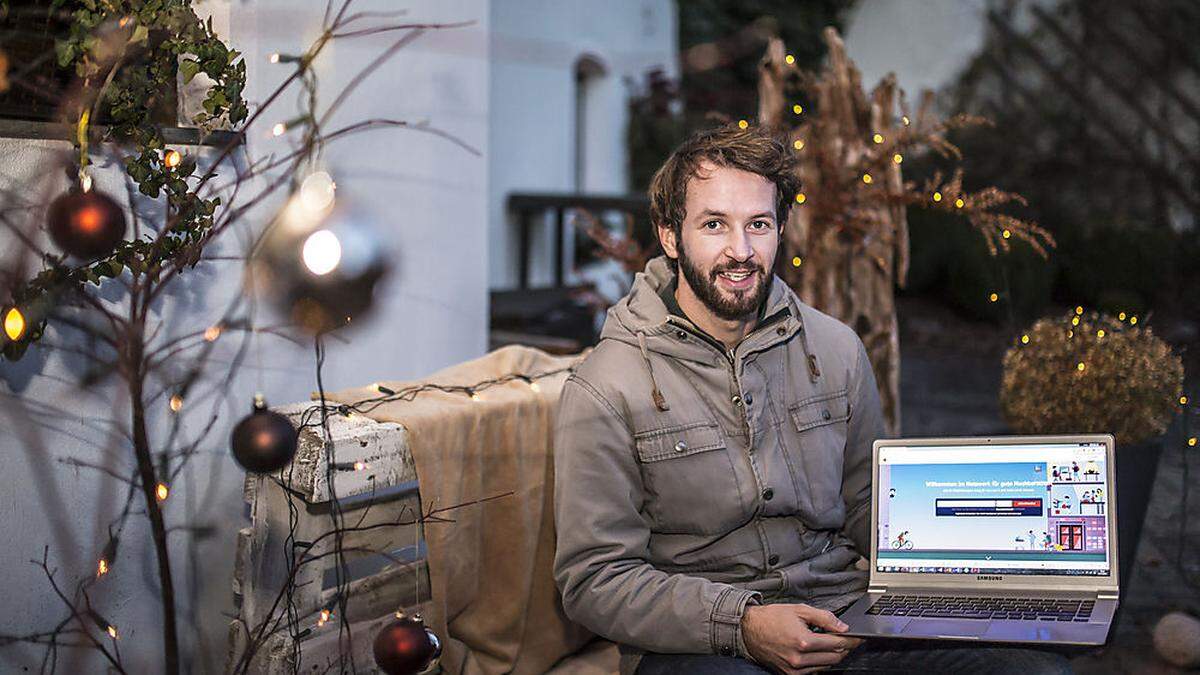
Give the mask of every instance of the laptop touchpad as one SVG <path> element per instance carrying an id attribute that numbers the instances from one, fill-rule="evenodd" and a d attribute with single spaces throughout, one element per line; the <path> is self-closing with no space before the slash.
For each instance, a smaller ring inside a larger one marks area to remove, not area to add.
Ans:
<path id="1" fill-rule="evenodd" d="M 990 625 L 990 621 L 968 620 L 948 620 L 919 618 L 911 620 L 901 633 L 905 635 L 917 635 L 931 637 L 971 637 L 980 635 L 986 631 Z"/>

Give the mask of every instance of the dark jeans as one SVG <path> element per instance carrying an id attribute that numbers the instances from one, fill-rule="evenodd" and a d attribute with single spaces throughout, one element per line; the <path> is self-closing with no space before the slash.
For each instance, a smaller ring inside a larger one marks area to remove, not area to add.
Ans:
<path id="1" fill-rule="evenodd" d="M 1069 660 L 1062 653 L 1049 649 L 1008 646 L 968 644 L 957 646 L 942 643 L 871 639 L 848 654 L 841 663 L 822 672 L 919 673 L 929 675 L 937 673 L 979 675 L 1058 675 L 1073 673 Z M 679 674 L 708 675 L 760 675 L 771 672 L 743 658 L 708 655 L 647 653 L 642 657 L 636 675 L 668 675 Z"/>

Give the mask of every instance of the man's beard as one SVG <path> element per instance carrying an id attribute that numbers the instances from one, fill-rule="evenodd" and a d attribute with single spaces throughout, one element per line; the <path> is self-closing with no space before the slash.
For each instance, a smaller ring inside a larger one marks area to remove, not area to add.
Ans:
<path id="1" fill-rule="evenodd" d="M 707 276 L 690 260 L 681 244 L 678 248 L 678 258 L 679 268 L 695 294 L 710 311 L 723 320 L 738 320 L 756 312 L 765 300 L 769 292 L 772 276 L 765 273 L 764 269 L 751 261 L 743 264 L 731 263 L 719 266 L 709 271 Z M 748 290 L 726 292 L 718 287 L 717 276 L 723 272 L 741 272 L 757 273 L 757 283 Z"/>

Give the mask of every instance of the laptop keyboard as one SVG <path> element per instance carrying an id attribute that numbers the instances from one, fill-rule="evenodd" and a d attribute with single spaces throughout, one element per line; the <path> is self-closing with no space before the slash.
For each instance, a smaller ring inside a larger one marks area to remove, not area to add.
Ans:
<path id="1" fill-rule="evenodd" d="M 999 597 L 958 597 L 910 595 L 885 595 L 881 597 L 865 612 L 869 615 L 883 615 L 924 617 L 977 619 L 1059 621 L 1088 622 L 1094 608 L 1095 600 L 1077 600 Z"/>

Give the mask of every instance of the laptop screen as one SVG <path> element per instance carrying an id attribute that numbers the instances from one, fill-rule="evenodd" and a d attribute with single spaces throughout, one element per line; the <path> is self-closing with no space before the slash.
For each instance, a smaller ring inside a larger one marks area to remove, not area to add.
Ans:
<path id="1" fill-rule="evenodd" d="M 1105 443 L 1092 443 L 944 446 L 884 446 L 879 448 L 877 572 L 963 574 L 1110 575 L 1108 486 Z"/>

